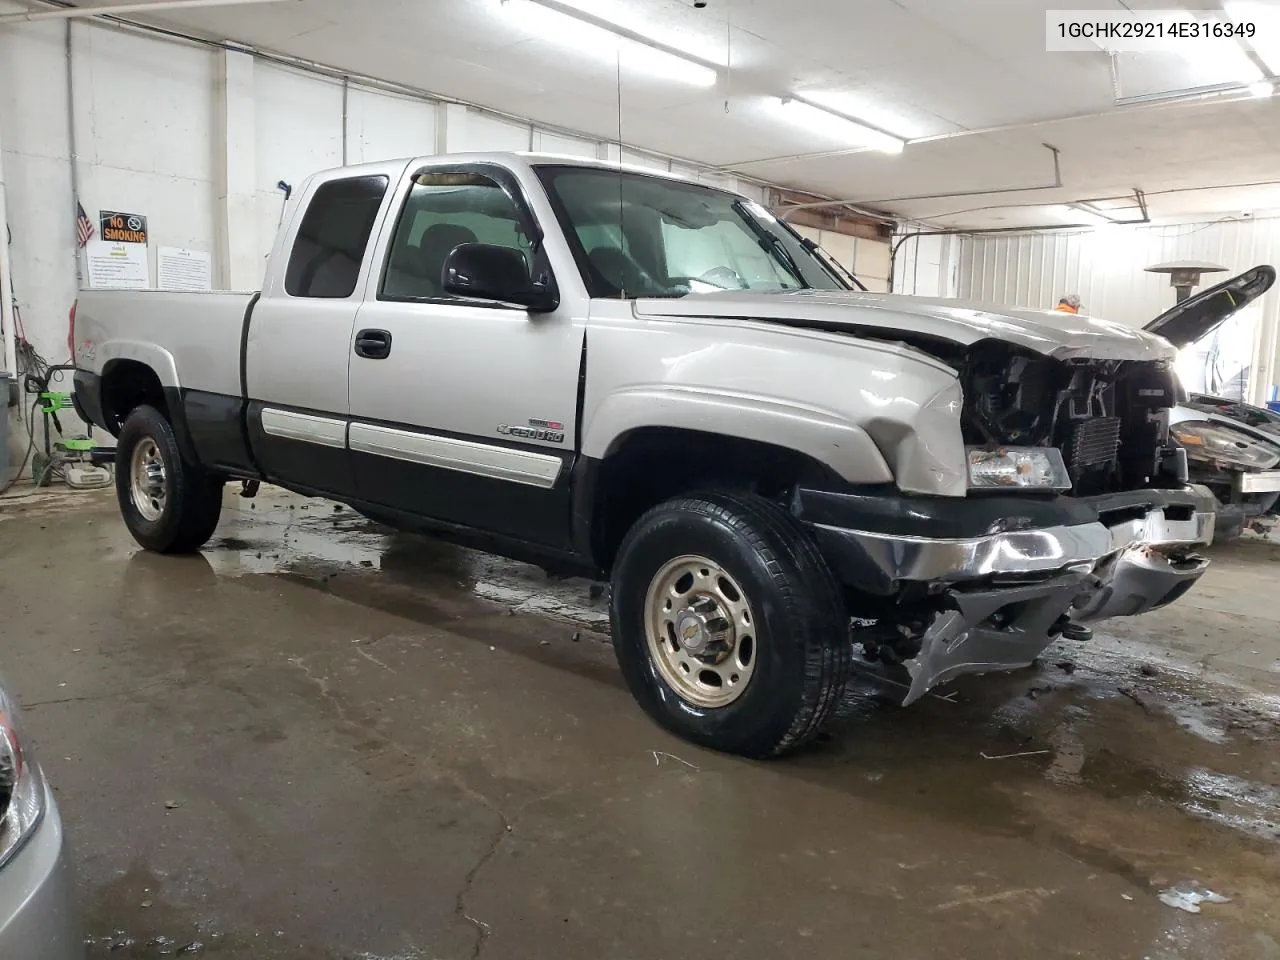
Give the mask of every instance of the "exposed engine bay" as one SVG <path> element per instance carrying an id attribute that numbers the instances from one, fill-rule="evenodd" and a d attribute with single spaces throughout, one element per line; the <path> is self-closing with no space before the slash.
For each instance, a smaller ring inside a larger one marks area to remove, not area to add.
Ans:
<path id="1" fill-rule="evenodd" d="M 1199 577 L 1208 561 L 1196 555 L 1198 507 L 1178 503 L 1153 511 L 1143 505 L 1143 490 L 1158 496 L 1184 488 L 1186 480 L 1180 448 L 1169 439 L 1170 411 L 1183 395 L 1170 361 L 1055 359 L 1002 342 L 985 341 L 944 356 L 960 377 L 964 400 L 960 427 L 968 446 L 1051 447 L 1060 450 L 1072 485 L 1067 496 L 1108 500 L 1100 515 L 1118 541 L 1129 523 L 1168 541 L 1158 549 L 1119 549 L 1097 564 L 1069 565 L 1053 572 L 997 575 L 964 582 L 899 583 L 895 593 L 879 598 L 860 597 L 850 605 L 853 638 L 867 659 L 907 668 L 911 681 L 908 702 L 942 679 L 976 669 L 975 664 L 1013 669 L 1028 647 L 1038 650 L 1057 637 L 1086 641 L 1092 634 L 1087 622 L 1115 615 L 1132 615 L 1173 602 Z"/>
<path id="2" fill-rule="evenodd" d="M 1179 389 L 1170 363 L 1106 360 L 1059 360 L 1023 351 L 1004 343 L 989 341 L 971 347 L 959 370 L 965 399 L 962 422 L 965 444 L 1059 447 L 1073 483 L 1071 495 L 1088 496 L 1153 486 L 1170 451 L 1167 441 L 1168 410 L 1178 399 Z"/>

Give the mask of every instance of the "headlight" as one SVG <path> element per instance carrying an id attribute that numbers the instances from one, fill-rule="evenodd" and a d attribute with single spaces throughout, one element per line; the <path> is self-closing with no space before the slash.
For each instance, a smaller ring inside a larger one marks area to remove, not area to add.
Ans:
<path id="1" fill-rule="evenodd" d="M 1280 463 L 1280 450 L 1269 444 L 1255 440 L 1248 435 L 1225 426 L 1207 421 L 1185 421 L 1170 426 L 1171 435 L 1186 449 L 1189 459 L 1204 461 L 1214 461 L 1240 467 L 1267 469 Z"/>
<path id="2" fill-rule="evenodd" d="M 44 811 L 44 783 L 39 768 L 25 752 L 16 712 L 7 696 L 0 689 L 0 868 L 14 856 L 39 823 Z"/>
<path id="3" fill-rule="evenodd" d="M 980 447 L 966 448 L 970 489 L 1014 488 L 1040 490 L 1069 490 L 1072 484 L 1059 449 L 1044 447 L 1006 447 L 991 449 Z"/>

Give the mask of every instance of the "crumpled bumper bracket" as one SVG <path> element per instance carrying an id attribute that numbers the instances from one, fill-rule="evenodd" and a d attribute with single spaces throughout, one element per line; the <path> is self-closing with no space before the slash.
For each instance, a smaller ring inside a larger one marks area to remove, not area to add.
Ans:
<path id="1" fill-rule="evenodd" d="M 1170 603 L 1188 590 L 1203 573 L 1209 562 L 1189 551 L 1212 541 L 1215 517 L 1211 492 L 1194 487 L 1196 506 L 1154 507 L 1141 516 L 1107 524 L 1100 521 L 1039 529 L 1010 531 L 962 540 L 928 540 L 814 525 L 820 542 L 841 570 L 855 569 L 864 577 L 870 567 L 877 592 L 891 592 L 908 583 L 927 583 L 933 593 L 943 589 L 946 602 L 924 629 L 918 654 L 905 662 L 912 681 L 904 703 L 911 703 L 937 684 L 963 674 L 1014 669 L 1029 665 L 1055 637 L 1054 624 L 1065 615 L 1080 623 L 1142 613 Z"/>
<path id="2" fill-rule="evenodd" d="M 950 590 L 946 596 L 953 608 L 938 614 L 922 636 L 920 654 L 905 663 L 912 681 L 903 704 L 908 705 L 923 696 L 932 687 L 962 674 L 1016 669 L 1028 665 L 1050 641 L 1049 630 L 1088 585 L 1092 574 L 1086 569 L 1079 569 L 1037 584 L 982 590 Z M 1002 611 L 1011 611 L 1006 621 L 997 626 L 991 623 L 993 616 Z"/>

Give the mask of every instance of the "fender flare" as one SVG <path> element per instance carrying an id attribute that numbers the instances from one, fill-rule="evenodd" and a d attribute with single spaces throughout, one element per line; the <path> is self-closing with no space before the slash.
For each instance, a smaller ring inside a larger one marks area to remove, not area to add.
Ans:
<path id="1" fill-rule="evenodd" d="M 104 390 L 112 369 L 119 362 L 136 362 L 154 373 L 161 386 L 168 411 L 168 417 L 184 459 L 197 466 L 201 461 L 190 433 L 175 361 L 168 351 L 154 344 L 134 341 L 114 340 L 101 345 L 98 352 L 102 373 L 99 379 L 99 391 Z"/>
<path id="2" fill-rule="evenodd" d="M 850 483 L 880 484 L 893 482 L 894 476 L 875 442 L 859 426 L 820 410 L 720 392 L 643 386 L 613 392 L 597 406 L 583 428 L 582 455 L 599 460 L 606 459 L 628 434 L 639 428 L 666 427 L 736 437 L 794 450 L 824 464 Z"/>
<path id="3" fill-rule="evenodd" d="M 97 347 L 97 359 L 101 364 L 102 376 L 106 376 L 113 361 L 130 360 L 138 362 L 153 370 L 166 390 L 181 388 L 175 359 L 167 350 L 153 343 L 129 340 L 110 340 Z"/>

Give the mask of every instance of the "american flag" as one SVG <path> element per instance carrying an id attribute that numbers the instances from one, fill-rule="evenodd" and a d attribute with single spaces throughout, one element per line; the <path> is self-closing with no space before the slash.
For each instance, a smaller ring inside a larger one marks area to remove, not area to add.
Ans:
<path id="1" fill-rule="evenodd" d="M 77 202 L 77 217 L 76 224 L 78 247 L 83 248 L 94 234 L 95 228 L 92 222 L 85 212 L 81 204 Z"/>

